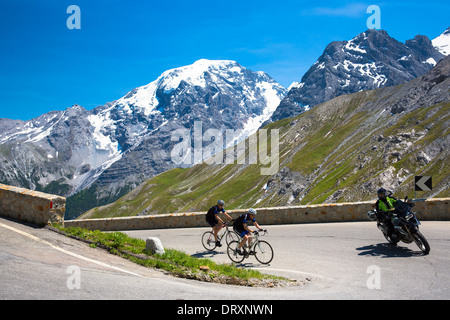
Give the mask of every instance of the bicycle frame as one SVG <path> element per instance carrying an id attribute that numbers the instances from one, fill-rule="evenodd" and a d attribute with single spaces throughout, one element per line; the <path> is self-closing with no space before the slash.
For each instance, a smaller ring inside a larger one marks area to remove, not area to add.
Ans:
<path id="1" fill-rule="evenodd" d="M 249 250 L 250 250 L 255 247 L 256 247 L 257 244 L 259 244 L 259 233 L 254 233 L 256 234 L 253 234 L 252 240 L 249 246 L 248 245 Z M 267 232 L 268 231 L 264 231 L 264 236 Z M 262 250 L 262 249 L 260 246 L 259 248 Z"/>
<path id="2" fill-rule="evenodd" d="M 228 223 L 225 223 L 223 229 L 225 229 L 219 236 L 219 232 L 218 235 L 220 238 L 221 239 L 227 236 L 228 234 L 229 232 L 230 234 Z"/>
<path id="3" fill-rule="evenodd" d="M 228 222 L 224 223 L 224 230 L 218 232 L 217 237 L 218 242 L 221 243 L 224 238 L 226 239 L 226 244 L 228 245 L 231 240 L 235 240 L 239 239 L 239 235 L 237 235 L 234 231 L 230 231 L 229 228 Z M 202 243 L 205 249 L 209 251 L 211 251 L 215 249 L 217 245 L 215 240 L 214 239 L 213 235 L 213 231 L 207 231 L 209 232 L 205 232 L 202 236 Z M 205 237 L 206 234 L 206 239 Z"/>

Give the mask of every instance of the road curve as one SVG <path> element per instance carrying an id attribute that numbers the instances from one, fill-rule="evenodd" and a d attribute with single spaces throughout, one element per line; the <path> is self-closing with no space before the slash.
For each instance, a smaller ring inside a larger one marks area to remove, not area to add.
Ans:
<path id="1" fill-rule="evenodd" d="M 264 239 L 271 243 L 275 252 L 274 260 L 267 266 L 259 264 L 254 257 L 244 260 L 242 267 L 254 268 L 264 272 L 280 275 L 301 280 L 310 279 L 309 284 L 298 290 L 286 289 L 294 298 L 357 299 L 369 298 L 374 299 L 401 298 L 424 299 L 450 299 L 450 222 L 424 221 L 420 229 L 431 245 L 430 255 L 424 255 L 414 243 L 410 244 L 400 243 L 396 248 L 388 244 L 374 222 L 360 222 L 266 226 L 269 233 Z M 210 229 L 206 228 L 186 229 L 127 231 L 125 232 L 135 238 L 159 237 L 165 247 L 178 249 L 195 256 L 209 258 L 220 263 L 230 263 L 225 247 L 219 248 L 211 253 L 204 250 L 200 243 L 200 235 Z"/>
<path id="2" fill-rule="evenodd" d="M 424 222 L 421 229 L 431 246 L 431 254 L 423 256 L 414 244 L 393 247 L 387 246 L 384 239 L 373 223 L 344 223 L 267 226 L 270 234 L 264 238 L 273 245 L 275 252 L 274 261 L 268 266 L 260 266 L 253 257 L 244 261 L 242 267 L 257 268 L 262 271 L 307 281 L 304 285 L 286 288 L 250 288 L 222 285 L 174 278 L 159 271 L 142 267 L 75 240 L 65 237 L 46 229 L 32 227 L 0 218 L 0 299 L 156 299 L 243 300 L 250 296 L 254 299 L 288 300 L 297 299 L 387 299 L 400 297 L 404 299 L 450 299 L 450 222 Z M 215 261 L 229 263 L 224 247 L 213 254 L 203 251 L 199 238 L 206 228 L 188 229 L 129 231 L 130 236 L 144 238 L 154 236 L 159 237 L 165 246 L 183 250 L 198 257 L 209 257 Z"/>

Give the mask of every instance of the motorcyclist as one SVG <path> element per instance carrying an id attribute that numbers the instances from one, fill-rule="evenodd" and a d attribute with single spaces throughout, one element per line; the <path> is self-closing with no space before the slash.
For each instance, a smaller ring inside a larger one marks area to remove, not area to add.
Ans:
<path id="1" fill-rule="evenodd" d="M 396 210 L 397 199 L 393 197 L 387 196 L 387 192 L 385 188 L 380 188 L 377 193 L 379 198 L 375 204 L 375 209 L 377 213 L 378 218 L 385 220 L 388 231 L 388 237 L 396 238 L 397 236 L 394 231 L 397 230 L 402 233 L 405 233 L 401 228 L 399 218 L 398 220 L 398 215 L 402 213 Z"/>

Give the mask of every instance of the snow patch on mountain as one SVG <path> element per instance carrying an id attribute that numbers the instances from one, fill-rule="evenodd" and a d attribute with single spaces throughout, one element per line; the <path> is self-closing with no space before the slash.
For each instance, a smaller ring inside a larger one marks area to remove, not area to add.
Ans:
<path id="1" fill-rule="evenodd" d="M 131 113 L 133 109 L 139 109 L 147 116 L 153 113 L 157 113 L 156 107 L 160 103 L 156 97 L 156 91 L 158 87 L 158 81 L 155 81 L 147 85 L 137 88 L 131 91 L 125 96 L 118 100 L 114 103 L 113 108 L 123 109 L 123 111 L 127 113 Z"/>
<path id="2" fill-rule="evenodd" d="M 227 74 L 231 75 L 242 72 L 242 68 L 236 65 L 236 62 L 228 60 L 213 60 L 201 59 L 190 65 L 173 69 L 167 71 L 162 74 L 159 80 L 163 80 L 162 87 L 164 87 L 166 94 L 178 88 L 182 80 L 185 81 L 194 86 L 206 87 L 207 81 L 206 76 L 207 76 L 206 72 L 214 73 L 217 72 L 221 73 L 222 75 Z M 218 79 L 213 77 L 213 81 Z"/>
<path id="3" fill-rule="evenodd" d="M 109 152 L 109 158 L 115 158 L 121 153 L 119 143 L 116 141 L 112 141 L 111 136 L 103 129 L 108 128 L 113 131 L 116 128 L 114 122 L 111 118 L 106 117 L 102 114 L 94 115 L 92 114 L 87 117 L 93 128 L 93 138 L 95 145 L 96 150 L 100 151 L 101 150 Z"/>
<path id="4" fill-rule="evenodd" d="M 435 48 L 441 53 L 446 56 L 450 54 L 450 27 L 446 29 L 446 31 L 436 38 L 432 40 L 432 43 Z"/>
<path id="5" fill-rule="evenodd" d="M 248 137 L 256 132 L 261 126 L 265 122 L 270 118 L 280 103 L 283 96 L 281 95 L 279 90 L 275 90 L 273 86 L 266 82 L 264 83 L 258 83 L 257 87 L 263 94 L 264 98 L 266 102 L 266 107 L 261 114 L 250 118 L 248 120 L 244 125 L 243 134 L 239 137 L 238 142 Z"/>

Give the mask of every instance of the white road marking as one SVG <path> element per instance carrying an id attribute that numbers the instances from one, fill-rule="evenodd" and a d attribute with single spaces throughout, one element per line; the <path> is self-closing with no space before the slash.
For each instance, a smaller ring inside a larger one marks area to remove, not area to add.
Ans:
<path id="1" fill-rule="evenodd" d="M 28 238 L 33 240 L 47 245 L 61 252 L 66 254 L 88 262 L 92 263 L 118 271 L 139 277 L 144 277 L 140 275 L 111 265 L 89 258 L 83 256 L 69 251 L 54 245 L 48 242 L 28 233 L 17 229 L 13 227 L 0 223 L 0 226 L 22 235 L 28 237 Z"/>

